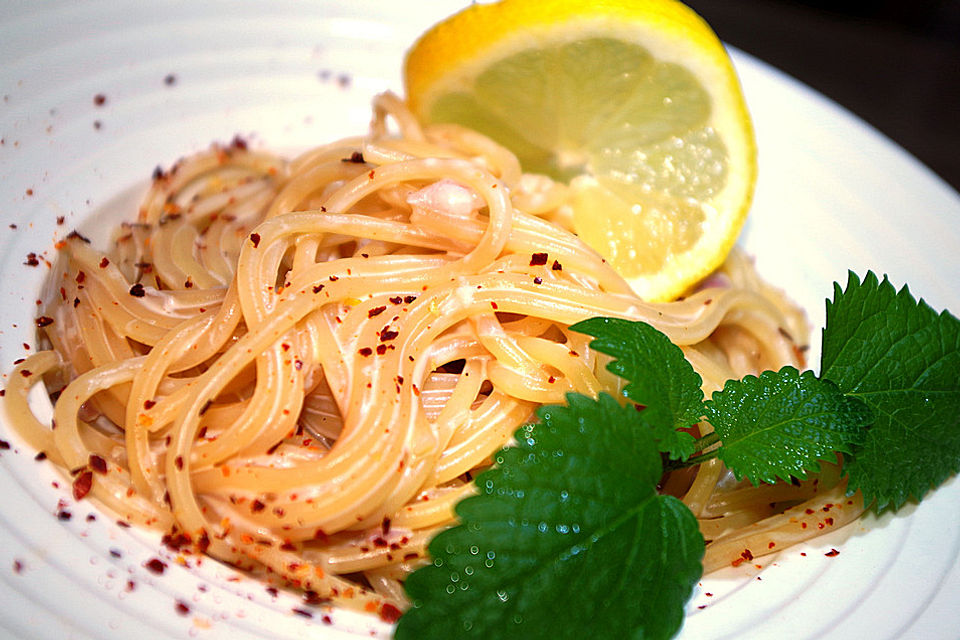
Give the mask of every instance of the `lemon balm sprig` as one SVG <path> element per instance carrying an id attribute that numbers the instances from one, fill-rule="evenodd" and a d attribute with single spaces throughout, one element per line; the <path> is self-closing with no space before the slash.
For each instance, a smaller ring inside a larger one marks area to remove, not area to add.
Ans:
<path id="1" fill-rule="evenodd" d="M 411 574 L 406 585 L 414 606 L 398 621 L 397 638 L 572 638 L 593 637 L 670 638 L 682 627 L 684 605 L 700 575 L 704 547 L 695 516 L 678 500 L 656 493 L 665 458 L 670 467 L 694 461 L 696 453 L 720 457 L 735 474 L 756 483 L 803 477 L 842 452 L 850 493 L 860 490 L 874 509 L 897 508 L 910 498 L 918 499 L 960 469 L 960 378 L 960 320 L 946 312 L 939 313 L 870 272 L 862 281 L 851 273 L 845 288 L 835 285 L 834 300 L 828 301 L 820 375 L 789 368 L 731 382 L 704 402 L 697 377 L 676 346 L 647 324 L 597 318 L 574 326 L 594 336 L 593 348 L 616 357 L 609 369 L 626 380 L 624 404 L 603 393 L 596 399 L 569 393 L 566 406 L 545 406 L 538 411 L 539 422 L 517 431 L 517 444 L 498 453 L 495 467 L 475 478 L 478 494 L 456 505 L 460 524 L 436 536 L 428 548 L 434 563 Z M 699 440 L 676 429 L 689 424 L 690 415 L 708 419 L 718 434 Z"/>

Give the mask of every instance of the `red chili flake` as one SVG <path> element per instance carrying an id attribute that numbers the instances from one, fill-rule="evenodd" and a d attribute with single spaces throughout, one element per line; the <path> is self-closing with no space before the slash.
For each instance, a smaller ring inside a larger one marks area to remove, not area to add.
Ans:
<path id="1" fill-rule="evenodd" d="M 359 355 L 366 357 L 371 356 L 373 352 L 373 348 L 365 347 L 358 350 Z"/>
<path id="2" fill-rule="evenodd" d="M 93 475 L 92 471 L 88 470 L 84 470 L 76 477 L 73 483 L 72 490 L 74 499 L 79 501 L 85 497 L 90 491 L 92 487 Z"/>
<path id="3" fill-rule="evenodd" d="M 329 281 L 334 282 L 338 280 L 339 279 L 338 276 L 334 275 L 332 275 L 328 277 Z"/>
<path id="4" fill-rule="evenodd" d="M 365 161 L 362 153 L 358 151 L 354 151 L 349 158 L 345 158 L 341 159 L 342 162 L 347 163 L 364 163 Z"/>
<path id="5" fill-rule="evenodd" d="M 39 266 L 39 260 L 37 254 L 33 252 L 27 254 L 24 264 L 28 266 Z"/>
<path id="6" fill-rule="evenodd" d="M 47 454 L 45 452 L 41 451 L 34 456 L 34 460 L 37 461 L 42 461 L 46 459 L 47 458 Z"/>
<path id="7" fill-rule="evenodd" d="M 184 465 L 184 462 L 183 457 L 178 455 L 175 459 L 174 462 L 177 469 L 178 470 L 182 470 Z"/>
<path id="8" fill-rule="evenodd" d="M 58 520 L 63 521 L 69 521 L 72 517 L 72 513 L 64 509 L 61 509 L 56 513 Z"/>
<path id="9" fill-rule="evenodd" d="M 321 618 L 321 621 L 325 624 L 330 625 L 334 624 L 330 615 L 324 614 Z"/>
<path id="10" fill-rule="evenodd" d="M 209 547 L 210 543 L 210 539 L 208 534 L 206 530 L 201 530 L 199 538 L 197 542 L 197 547 L 201 553 L 205 553 Z"/>
<path id="11" fill-rule="evenodd" d="M 77 230 L 73 230 L 67 234 L 66 239 L 78 239 L 82 241 L 87 244 L 90 244 L 90 240 L 76 231 Z"/>
<path id="12" fill-rule="evenodd" d="M 182 601 L 177 600 L 175 604 L 175 609 L 178 614 L 182 616 L 189 615 L 190 611 L 190 607 Z"/>
<path id="13" fill-rule="evenodd" d="M 126 583 L 126 590 L 129 592 L 134 590 L 136 586 L 136 583 L 132 580 L 128 580 Z"/>
<path id="14" fill-rule="evenodd" d="M 283 441 L 280 441 L 269 447 L 266 453 L 271 456 L 283 443 Z"/>
<path id="15" fill-rule="evenodd" d="M 827 517 L 825 520 L 825 524 L 829 526 L 832 526 L 834 523 L 834 519 L 831 517 Z"/>
<path id="16" fill-rule="evenodd" d="M 151 399 L 149 399 L 144 401 L 143 406 L 145 410 L 149 410 L 150 409 L 156 405 L 155 401 Z"/>
<path id="17" fill-rule="evenodd" d="M 403 302 L 403 298 L 400 296 L 393 296 L 395 297 L 390 297 L 389 300 L 392 304 L 399 304 Z"/>
<path id="18" fill-rule="evenodd" d="M 314 294 L 318 293 L 323 290 L 324 286 L 323 284 L 318 284 L 320 285 L 314 285 L 312 289 Z"/>
<path id="19" fill-rule="evenodd" d="M 754 557 L 752 553 L 749 549 L 744 549 L 744 551 L 740 554 L 743 559 L 747 561 L 751 561 Z"/>
<path id="20" fill-rule="evenodd" d="M 99 474 L 106 474 L 108 470 L 108 466 L 106 460 L 97 454 L 90 454 L 88 461 L 90 467 Z"/>
<path id="21" fill-rule="evenodd" d="M 258 499 L 256 499 L 251 502 L 251 511 L 255 513 L 259 512 L 264 510 L 266 506 L 263 502 Z"/>
<path id="22" fill-rule="evenodd" d="M 772 541 L 768 543 L 768 549 L 773 549 L 776 545 L 776 543 Z"/>
<path id="23" fill-rule="evenodd" d="M 391 624 L 396 622 L 401 617 L 402 613 L 397 607 L 388 603 L 384 603 L 379 612 L 380 618 L 384 621 Z"/>
<path id="24" fill-rule="evenodd" d="M 378 355 L 383 355 L 386 353 L 387 349 L 387 345 L 383 344 L 381 344 L 376 347 L 376 351 Z"/>
<path id="25" fill-rule="evenodd" d="M 79 284 L 82 284 L 85 280 L 85 272 L 81 270 L 82 271 L 78 271 L 75 281 Z"/>
<path id="26" fill-rule="evenodd" d="M 302 597 L 303 601 L 308 605 L 317 606 L 323 605 L 331 602 L 331 598 L 321 596 L 320 594 L 312 590 L 307 590 L 303 592 Z"/>
<path id="27" fill-rule="evenodd" d="M 813 509 L 807 508 L 805 511 L 806 514 L 810 515 L 816 512 Z"/>
<path id="28" fill-rule="evenodd" d="M 388 327 L 384 327 L 384 328 L 380 333 L 380 342 L 386 342 L 395 339 L 399 336 L 399 332 L 394 330 L 389 329 Z"/>
<path id="29" fill-rule="evenodd" d="M 110 263 L 109 259 L 107 257 L 103 257 L 100 262 L 99 265 L 100 268 L 106 268 Z"/>
<path id="30" fill-rule="evenodd" d="M 24 567 L 23 563 L 19 560 L 18 559 L 13 561 L 13 569 L 14 573 L 19 574 L 21 573 Z"/>
<path id="31" fill-rule="evenodd" d="M 830 551 L 825 553 L 824 555 L 828 557 L 833 557 L 838 556 L 840 552 L 837 549 L 833 548 Z"/>
<path id="32" fill-rule="evenodd" d="M 207 400 L 206 402 L 199 411 L 199 415 L 201 416 L 205 414 L 212 404 L 212 400 Z"/>
<path id="33" fill-rule="evenodd" d="M 534 284 L 538 285 L 542 284 L 543 281 L 541 277 L 538 276 L 533 279 Z"/>
<path id="34" fill-rule="evenodd" d="M 46 316 L 41 316 L 36 319 L 36 325 L 39 329 L 50 325 L 54 323 L 54 319 L 50 317 Z"/>
<path id="35" fill-rule="evenodd" d="M 417 299 L 417 296 L 413 295 L 408 295 L 404 297 L 404 302 L 408 304 L 412 303 L 413 302 Z"/>
<path id="36" fill-rule="evenodd" d="M 107 102 L 107 98 L 104 94 L 99 93 L 94 96 L 93 101 L 94 105 L 98 107 L 102 106 Z"/>
<path id="37" fill-rule="evenodd" d="M 119 550 L 114 548 L 110 548 L 109 552 L 111 556 L 118 559 L 123 557 L 123 553 Z"/>
<path id="38" fill-rule="evenodd" d="M 368 175 L 369 180 L 373 180 L 375 176 L 375 171 L 373 170 L 371 170 Z"/>
<path id="39" fill-rule="evenodd" d="M 259 234 L 254 232 L 255 233 L 251 233 L 249 237 L 252 244 L 253 244 L 254 248 L 257 248 L 261 239 L 260 235 Z"/>
<path id="40" fill-rule="evenodd" d="M 144 297 L 146 294 L 144 287 L 141 283 L 136 283 L 130 288 L 129 292 L 131 296 L 138 297 Z"/>
<path id="41" fill-rule="evenodd" d="M 157 558 L 152 558 L 142 565 L 151 572 L 157 575 L 162 575 L 167 567 L 167 564 Z"/>
<path id="42" fill-rule="evenodd" d="M 293 607 L 292 612 L 303 617 L 308 618 L 312 618 L 313 616 L 312 612 L 301 608 Z"/>
<path id="43" fill-rule="evenodd" d="M 544 253 L 533 253 L 529 262 L 529 266 L 541 266 L 546 264 L 548 259 L 548 253 L 542 252 Z"/>
<path id="44" fill-rule="evenodd" d="M 562 265 L 556 260 L 555 259 L 551 267 L 552 271 L 561 271 L 562 269 Z"/>
<path id="45" fill-rule="evenodd" d="M 10 443 L 4 440 L 0 440 L 0 450 L 8 450 L 11 448 Z"/>
<path id="46" fill-rule="evenodd" d="M 493 301 L 491 301 L 490 304 L 492 309 L 494 310 L 498 310 L 498 308 L 499 308 L 497 303 Z"/>
<path id="47" fill-rule="evenodd" d="M 372 318 L 382 313 L 386 310 L 386 306 L 379 306 L 373 308 L 368 311 L 368 318 Z"/>
<path id="48" fill-rule="evenodd" d="M 78 298 L 74 298 L 73 305 L 74 309 L 75 308 L 80 305 L 80 299 Z"/>

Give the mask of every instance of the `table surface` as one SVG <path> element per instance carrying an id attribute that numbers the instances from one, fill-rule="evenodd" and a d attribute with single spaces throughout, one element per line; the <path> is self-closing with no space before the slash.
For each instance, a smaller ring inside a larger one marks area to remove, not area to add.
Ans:
<path id="1" fill-rule="evenodd" d="M 876 0 L 859 2 L 850 0 L 684 0 L 706 19 L 725 42 L 764 60 L 834 100 L 862 118 L 913 154 L 952 186 L 960 191 L 960 0 L 914 0 L 910 3 Z"/>

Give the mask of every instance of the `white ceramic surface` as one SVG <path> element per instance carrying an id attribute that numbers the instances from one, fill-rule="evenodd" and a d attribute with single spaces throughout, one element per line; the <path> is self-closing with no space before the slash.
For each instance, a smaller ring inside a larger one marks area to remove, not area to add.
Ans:
<path id="1" fill-rule="evenodd" d="M 410 5 L 398 2 L 42 2 L 7 0 L 0 7 L 0 360 L 3 372 L 33 347 L 36 305 L 48 267 L 23 265 L 30 251 L 52 260 L 54 242 L 76 226 L 102 237 L 108 225 L 103 213 L 121 195 L 128 200 L 158 164 L 167 167 L 181 155 L 241 135 L 256 147 L 297 148 L 366 130 L 371 95 L 385 89 L 399 90 L 403 49 L 427 26 L 463 3 L 448 0 Z M 734 52 L 757 128 L 761 171 L 754 209 L 741 241 L 764 275 L 805 305 L 815 326 L 823 324 L 823 300 L 848 270 L 886 272 L 937 307 L 960 311 L 960 197 L 907 154 L 847 112 L 753 58 Z M 120 527 L 89 503 L 73 504 L 64 482 L 0 424 L 0 437 L 12 444 L 0 457 L 0 635 L 16 638 L 280 638 L 390 636 L 387 625 L 345 612 L 314 609 L 310 619 L 292 611 L 307 608 L 292 594 L 271 595 L 258 583 L 212 561 L 183 569 L 151 534 Z M 762 569 L 730 570 L 705 578 L 691 602 L 682 638 L 954 638 L 957 634 L 952 600 L 960 587 L 960 483 L 951 480 L 916 508 L 862 523 L 764 561 Z M 156 556 L 171 564 L 161 577 L 143 565 Z M 67 500 L 71 520 L 57 519 L 59 500 Z M 178 601 L 190 607 L 185 616 L 177 612 Z"/>

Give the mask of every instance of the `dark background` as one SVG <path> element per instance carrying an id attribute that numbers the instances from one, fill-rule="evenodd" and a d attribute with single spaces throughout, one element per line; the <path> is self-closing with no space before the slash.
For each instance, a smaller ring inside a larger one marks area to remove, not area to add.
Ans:
<path id="1" fill-rule="evenodd" d="M 960 191 L 960 0 L 684 0 L 709 22 L 722 40 L 765 61 L 796 78 L 850 110 L 908 150 L 950 184 Z"/>

